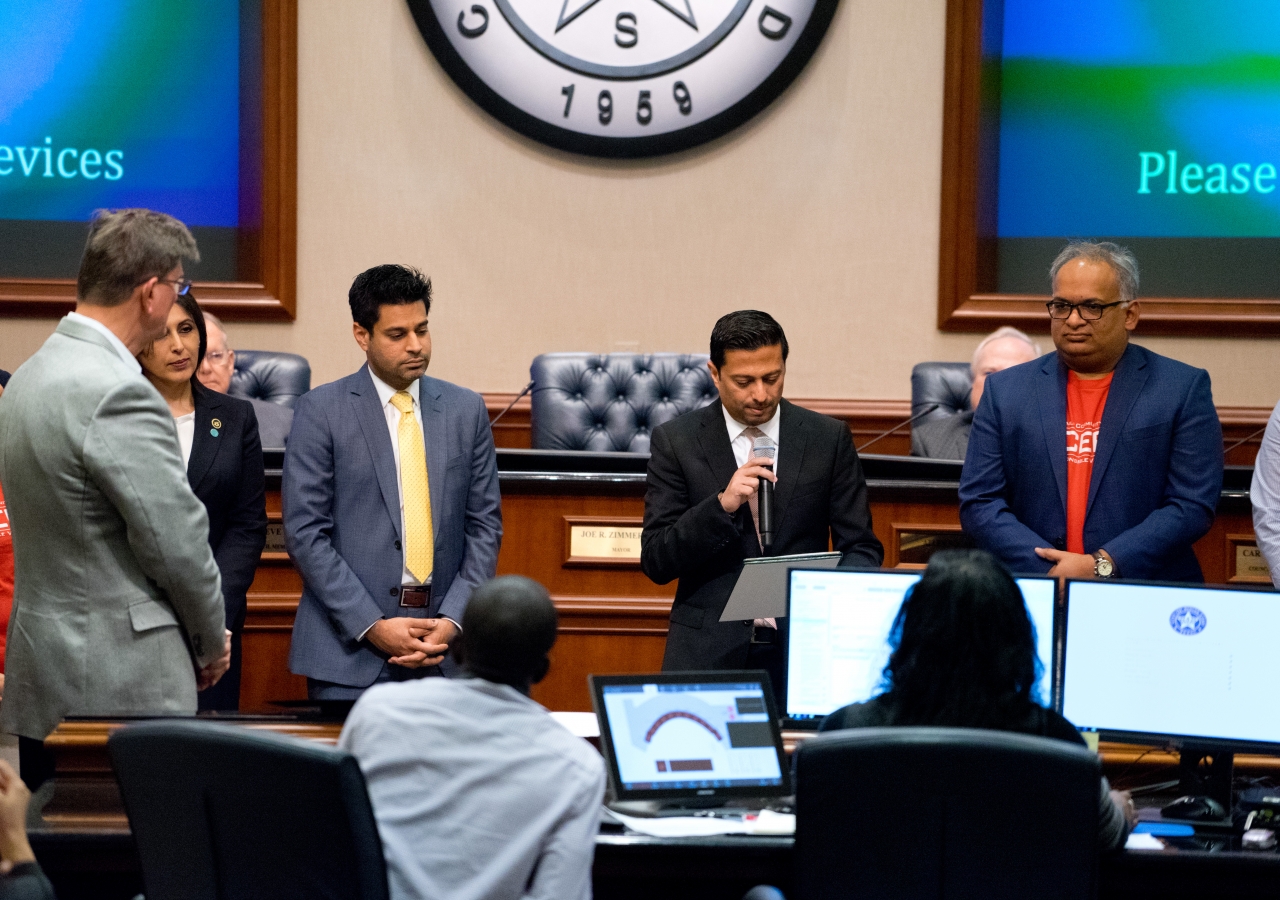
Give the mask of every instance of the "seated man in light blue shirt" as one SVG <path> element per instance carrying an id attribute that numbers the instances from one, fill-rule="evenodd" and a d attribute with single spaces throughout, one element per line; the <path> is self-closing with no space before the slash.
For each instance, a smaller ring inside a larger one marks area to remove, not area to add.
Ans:
<path id="1" fill-rule="evenodd" d="M 590 900 L 591 868 L 605 781 L 603 761 L 591 746 L 565 729 L 528 695 L 531 687 L 547 674 L 558 618 L 545 588 L 521 576 L 505 576 L 478 587 L 467 606 L 455 652 L 468 678 L 435 678 L 375 685 L 361 696 L 347 720 L 338 744 L 356 757 L 365 776 L 385 852 L 391 896 L 396 900 L 409 898 Z"/>

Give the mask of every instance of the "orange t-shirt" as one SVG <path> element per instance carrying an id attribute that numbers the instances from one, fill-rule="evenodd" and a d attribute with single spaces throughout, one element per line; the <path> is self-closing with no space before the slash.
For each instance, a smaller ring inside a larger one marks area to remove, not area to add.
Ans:
<path id="1" fill-rule="evenodd" d="M 1066 443 L 1067 465 L 1066 550 L 1073 553 L 1085 553 L 1083 534 L 1093 463 L 1104 410 L 1114 373 L 1107 374 L 1104 378 L 1093 380 L 1080 379 L 1075 372 L 1069 372 L 1067 387 Z"/>
<path id="2" fill-rule="evenodd" d="M 5 645 L 7 630 L 13 602 L 14 584 L 14 564 L 12 534 L 2 489 L 0 489 L 0 672 L 3 672 Z"/>

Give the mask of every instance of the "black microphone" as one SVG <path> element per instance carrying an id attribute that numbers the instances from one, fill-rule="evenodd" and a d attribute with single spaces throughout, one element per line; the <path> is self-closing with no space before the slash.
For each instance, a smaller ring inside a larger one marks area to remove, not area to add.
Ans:
<path id="1" fill-rule="evenodd" d="M 491 422 L 491 426 L 496 425 L 498 421 L 510 411 L 521 398 L 528 394 L 535 384 L 535 380 L 531 380 L 516 396 L 507 407 L 494 418 Z"/>
<path id="2" fill-rule="evenodd" d="M 757 507 L 758 517 L 758 528 L 762 550 L 767 553 L 773 544 L 774 520 L 774 482 L 764 477 L 760 477 Z M 772 469 L 778 446 L 768 435 L 762 435 L 754 439 L 752 450 L 752 457 L 769 458 L 768 468 Z"/>
<path id="3" fill-rule="evenodd" d="M 941 403 L 934 402 L 923 410 L 875 437 L 855 449 L 857 452 L 861 452 L 867 447 L 897 431 L 901 428 L 934 411 L 940 407 Z"/>

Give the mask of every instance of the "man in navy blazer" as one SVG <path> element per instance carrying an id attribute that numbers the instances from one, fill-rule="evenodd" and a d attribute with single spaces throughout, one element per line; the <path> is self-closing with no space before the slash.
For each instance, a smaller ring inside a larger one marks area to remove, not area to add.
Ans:
<path id="1" fill-rule="evenodd" d="M 305 584 L 295 621 L 290 656 L 290 671 L 307 676 L 309 697 L 321 700 L 353 700 L 372 684 L 439 674 L 473 589 L 495 574 L 502 529 L 496 455 L 486 408 L 479 394 L 424 375 L 430 360 L 430 282 L 412 268 L 384 264 L 357 276 L 349 293 L 355 337 L 368 362 L 354 374 L 312 390 L 298 400 L 284 464 L 282 492 L 286 547 Z M 422 433 L 430 501 L 432 568 L 425 580 L 412 572 L 407 558 L 406 521 L 423 510 L 403 509 L 402 475 L 413 460 L 400 460 L 400 404 L 407 393 Z"/>
<path id="2" fill-rule="evenodd" d="M 1074 243 L 1064 249 L 1052 266 L 1053 298 L 1048 304 L 1056 352 L 990 376 L 975 417 L 960 484 L 960 518 L 965 531 L 1017 573 L 1047 573 L 1055 576 L 1204 581 L 1192 544 L 1210 530 L 1224 477 L 1222 431 L 1212 398 L 1208 373 L 1128 343 L 1139 318 L 1137 263 L 1129 251 L 1109 243 Z"/>

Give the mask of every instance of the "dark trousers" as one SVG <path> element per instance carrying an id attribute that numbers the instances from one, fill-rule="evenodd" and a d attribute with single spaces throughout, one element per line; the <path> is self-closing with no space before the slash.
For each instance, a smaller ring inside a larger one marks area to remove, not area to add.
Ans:
<path id="1" fill-rule="evenodd" d="M 768 644 L 752 644 L 748 646 L 746 669 L 767 671 L 770 678 L 779 714 L 785 717 L 786 678 L 782 639 L 783 635 L 778 635 L 778 643 Z"/>
<path id="2" fill-rule="evenodd" d="M 215 685 L 198 693 L 198 710 L 238 711 L 240 706 L 240 695 L 242 660 L 241 651 L 241 632 L 237 630 L 232 632 L 231 643 L 231 655 L 230 668 Z"/>
<path id="3" fill-rule="evenodd" d="M 33 794 L 43 783 L 53 777 L 55 767 L 53 754 L 47 750 L 43 741 L 19 735 L 19 764 L 20 776 Z"/>

